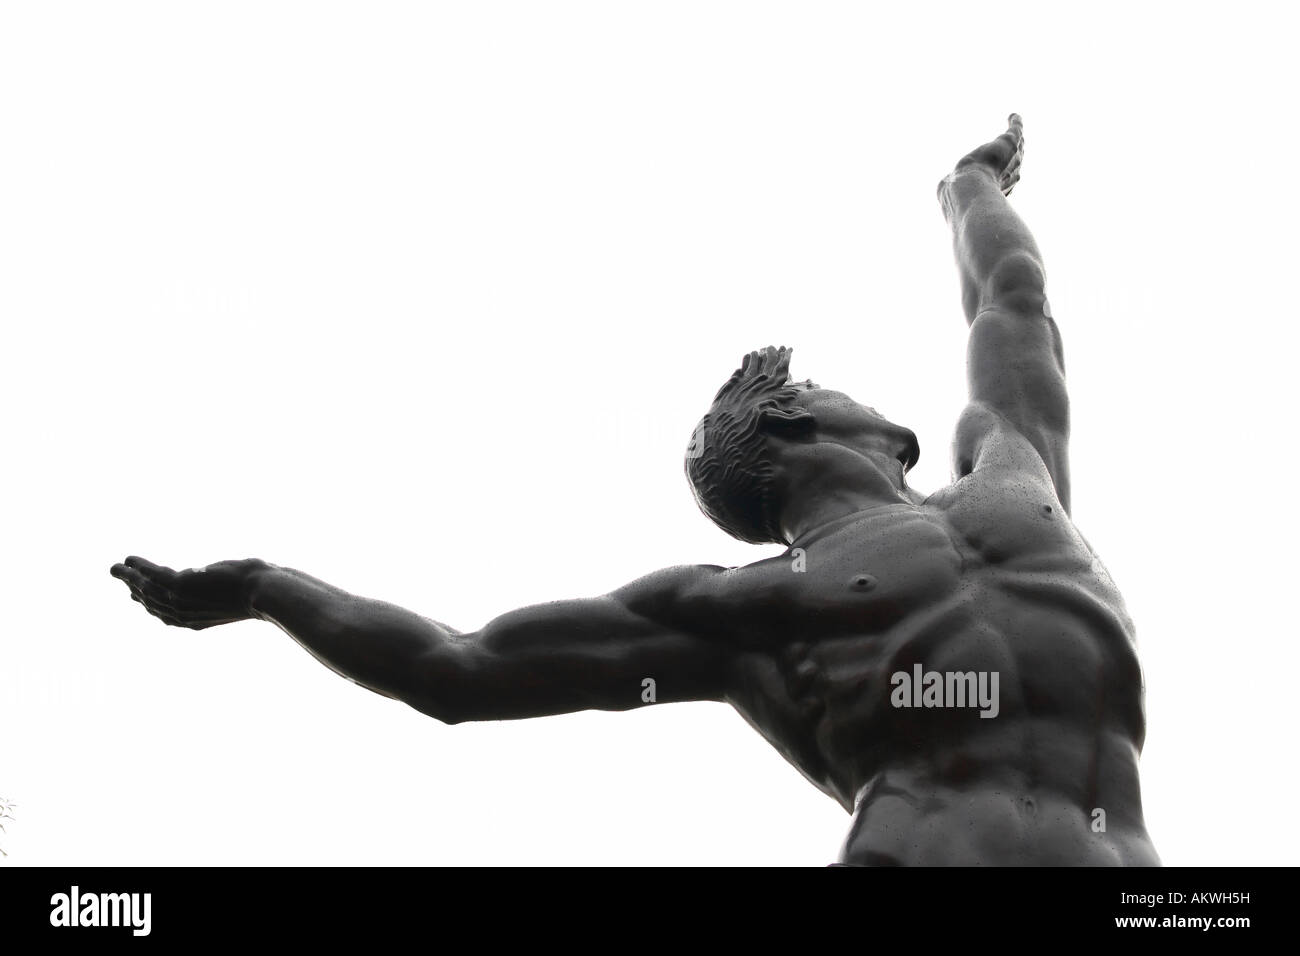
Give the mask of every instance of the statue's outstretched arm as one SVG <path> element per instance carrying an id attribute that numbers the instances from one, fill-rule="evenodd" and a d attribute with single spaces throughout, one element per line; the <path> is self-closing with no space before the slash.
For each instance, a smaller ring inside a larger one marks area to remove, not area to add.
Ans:
<path id="1" fill-rule="evenodd" d="M 701 617 L 701 596 L 722 568 L 688 566 L 660 571 L 602 597 L 554 602 L 509 612 L 474 633 L 462 633 L 392 604 L 355 596 L 304 574 L 255 559 L 225 562 L 178 572 L 134 556 L 112 568 L 112 574 L 127 583 L 134 599 L 167 624 L 198 629 L 253 618 L 274 622 L 332 670 L 369 689 L 401 701 L 444 722 L 522 718 L 590 709 L 627 710 L 647 703 L 724 698 L 728 658 L 720 644 L 697 636 L 694 619 Z"/>
<path id="2" fill-rule="evenodd" d="M 1067 440 L 1070 425 L 1061 340 L 1045 294 L 1045 271 L 1033 236 L 1005 198 L 1019 180 L 1024 147 L 1021 118 L 1012 113 L 1007 132 L 964 157 L 939 185 L 939 197 L 952 230 L 961 283 L 963 307 L 970 327 L 968 373 L 971 403 L 959 424 L 954 450 L 959 478 L 977 466 L 983 441 L 989 435 L 1008 427 L 1028 439 L 1046 467 L 1063 507 L 1069 508 Z"/>

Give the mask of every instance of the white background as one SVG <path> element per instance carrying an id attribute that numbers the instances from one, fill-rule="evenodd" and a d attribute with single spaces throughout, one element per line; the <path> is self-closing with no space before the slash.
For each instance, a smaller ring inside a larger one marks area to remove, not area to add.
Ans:
<path id="1" fill-rule="evenodd" d="M 1148 827 L 1167 864 L 1293 863 L 1297 684 L 1295 454 L 1297 164 L 1295 26 L 1281 4 L 1179 5 L 896 5 L 807 3 L 6 4 L 0 29 L 0 305 L 3 309 L 4 603 L 0 658 L 0 794 L 19 803 L 0 864 L 484 863 L 824 864 L 834 859 L 849 821 L 724 705 L 694 704 L 449 728 L 338 679 L 271 626 L 256 621 L 195 634 L 148 618 L 107 569 L 130 552 L 179 568 L 253 554 L 469 629 L 520 604 L 603 592 L 664 564 L 747 562 L 774 552 L 731 541 L 696 511 L 681 470 L 692 426 L 745 351 L 772 343 L 795 346 L 794 374 L 846 392 L 919 432 L 923 453 L 912 484 L 928 492 L 948 480 L 946 445 L 964 398 L 964 325 L 935 183 L 963 153 L 998 134 L 1012 109 L 1025 115 L 1028 158 L 1013 200 L 1040 240 L 1074 396 L 1074 516 L 1125 592 L 1141 638 L 1150 726 L 1142 770 Z"/>

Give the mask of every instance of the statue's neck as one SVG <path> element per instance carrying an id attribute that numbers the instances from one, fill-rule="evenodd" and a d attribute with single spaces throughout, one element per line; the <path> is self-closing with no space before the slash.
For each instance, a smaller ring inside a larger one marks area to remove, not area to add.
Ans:
<path id="1" fill-rule="evenodd" d="M 919 496 L 906 486 L 901 463 L 886 456 L 855 454 L 841 457 L 833 464 L 827 460 L 792 474 L 785 484 L 788 490 L 781 518 L 781 528 L 787 542 L 794 544 L 813 536 L 828 526 L 859 513 L 885 506 L 917 503 Z"/>

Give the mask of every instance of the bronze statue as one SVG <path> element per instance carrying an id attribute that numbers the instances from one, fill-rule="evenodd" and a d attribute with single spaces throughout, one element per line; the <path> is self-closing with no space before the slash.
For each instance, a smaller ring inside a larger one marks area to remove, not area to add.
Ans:
<path id="1" fill-rule="evenodd" d="M 1021 176 L 1022 121 L 1013 113 L 1007 132 L 963 157 L 939 186 L 939 199 L 953 231 L 969 337 L 970 400 L 956 428 L 952 484 L 928 496 L 907 486 L 906 475 L 920 454 L 916 435 L 841 393 L 789 378 L 790 350 L 772 347 L 750 353 L 718 393 L 686 451 L 686 472 L 704 514 L 741 541 L 786 544 L 785 554 L 742 567 L 684 566 L 657 571 L 604 596 L 522 608 L 466 634 L 393 605 L 351 595 L 300 572 L 253 558 L 177 572 L 134 556 L 111 568 L 139 603 L 167 624 L 198 629 L 253 618 L 274 622 L 335 672 L 446 723 L 533 717 L 587 709 L 626 710 L 655 701 L 728 701 L 802 773 L 854 815 L 840 864 L 1159 864 L 1142 815 L 1137 762 L 1144 738 L 1143 685 L 1132 626 L 1117 588 L 1069 517 L 1068 408 L 1060 337 L 1046 298 L 1043 265 L 1031 234 L 1005 199 Z"/>

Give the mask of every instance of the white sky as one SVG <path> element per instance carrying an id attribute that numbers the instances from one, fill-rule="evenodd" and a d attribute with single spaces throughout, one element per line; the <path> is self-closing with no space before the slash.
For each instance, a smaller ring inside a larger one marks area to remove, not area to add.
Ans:
<path id="1" fill-rule="evenodd" d="M 772 343 L 795 346 L 794 374 L 844 391 L 919 432 L 923 453 L 912 483 L 928 491 L 947 481 L 947 442 L 964 397 L 964 326 L 936 182 L 964 152 L 999 133 L 1010 110 L 1025 115 L 1028 158 L 1013 200 L 1039 239 L 1065 344 L 1074 412 L 1074 517 L 1122 586 L 1140 631 L 1150 725 L 1142 769 L 1148 827 L 1166 864 L 1293 863 L 1297 679 L 1295 455 L 1297 157 L 1295 23 L 1281 4 L 1049 6 L 696 3 L 6 4 L 0 17 L 0 308 L 4 321 L 4 622 L 0 638 L 0 794 L 18 802 L 0 864 L 483 863 L 824 864 L 833 860 L 850 821 L 722 704 L 447 727 L 338 679 L 272 626 L 257 621 L 199 633 L 167 628 L 143 613 L 107 568 L 131 552 L 180 568 L 254 554 L 468 629 L 520 604 L 603 592 L 664 564 L 747 562 L 774 552 L 731 541 L 695 510 L 680 464 L 691 429 L 744 351 Z"/>

